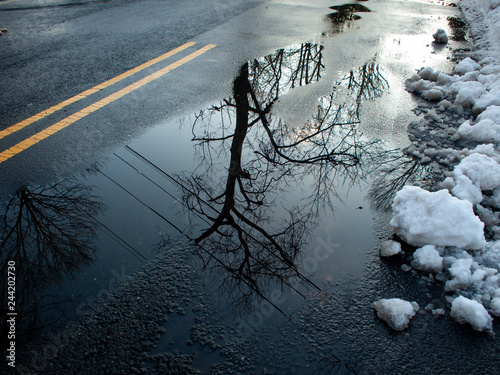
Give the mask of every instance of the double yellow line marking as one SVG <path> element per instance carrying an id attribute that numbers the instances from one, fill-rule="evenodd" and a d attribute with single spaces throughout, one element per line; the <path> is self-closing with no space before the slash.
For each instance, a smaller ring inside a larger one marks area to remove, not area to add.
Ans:
<path id="1" fill-rule="evenodd" d="M 36 134 L 0 153 L 0 164 L 42 140 L 45 139 L 70 125 L 82 118 L 109 104 L 131 92 L 158 78 L 203 54 L 216 46 L 212 44 L 209 44 L 204 47 L 159 70 L 108 96 L 56 123 Z M 136 67 L 62 102 L 25 120 L 18 123 L 0 132 L 0 139 L 21 129 L 61 109 L 118 82 L 179 52 L 195 44 L 194 42 L 190 42 Z"/>

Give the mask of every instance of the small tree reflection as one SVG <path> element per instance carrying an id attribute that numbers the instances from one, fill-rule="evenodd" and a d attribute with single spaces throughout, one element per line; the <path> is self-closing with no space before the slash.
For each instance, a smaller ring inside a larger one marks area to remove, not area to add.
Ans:
<path id="1" fill-rule="evenodd" d="M 369 192 L 369 196 L 375 209 L 382 211 L 390 210 L 392 205 L 393 199 L 396 193 L 408 184 L 416 184 L 421 181 L 428 171 L 428 167 L 421 164 L 420 160 L 416 160 L 409 157 L 400 151 L 395 151 L 391 152 L 387 152 L 387 156 L 384 164 L 376 171 L 374 180 Z"/>
<path id="2" fill-rule="evenodd" d="M 343 176 L 345 182 L 352 183 L 380 163 L 383 153 L 376 142 L 364 141 L 358 131 L 360 98 L 374 98 L 385 82 L 377 66 L 368 64 L 335 86 L 331 95 L 322 98 L 318 104 L 316 114 L 301 127 L 289 127 L 280 119 L 270 114 L 273 105 L 286 88 L 313 80 L 297 77 L 318 77 L 322 67 L 321 48 L 310 45 L 302 45 L 294 49 L 280 50 L 274 55 L 245 64 L 233 84 L 233 97 L 199 114 L 192 127 L 193 139 L 200 147 L 202 174 L 183 178 L 184 192 L 183 200 L 189 212 L 203 219 L 208 226 L 195 240 L 205 250 L 207 263 L 213 261 L 225 271 L 222 284 L 229 290 L 240 294 L 237 302 L 249 302 L 254 297 L 264 298 L 264 287 L 270 283 L 289 284 L 290 277 L 298 277 L 306 283 L 310 283 L 299 271 L 298 263 L 301 251 L 317 221 L 320 208 L 327 205 L 333 208 L 331 197 L 336 195 L 336 185 Z M 309 195 L 288 209 L 283 208 L 283 193 L 303 185 Z M 345 85 L 354 97 L 348 102 L 336 104 L 336 89 Z M 229 164 L 226 176 L 222 178 L 218 170 L 217 157 Z"/>
<path id="3" fill-rule="evenodd" d="M 279 50 L 275 53 L 259 59 L 252 60 L 248 64 L 248 79 L 254 86 L 255 92 L 258 92 L 260 100 L 269 104 L 273 102 L 280 96 L 284 94 L 289 90 L 299 86 L 304 86 L 319 80 L 324 69 L 323 56 L 323 46 L 316 44 L 307 43 Z"/>
<path id="4" fill-rule="evenodd" d="M 372 100 L 381 96 L 388 87 L 388 81 L 383 76 L 380 71 L 380 67 L 376 62 L 372 61 L 364 65 L 356 71 L 351 71 L 348 77 L 348 88 L 355 93 L 357 102 L 363 99 L 368 99 Z"/>
<path id="5" fill-rule="evenodd" d="M 53 283 L 64 280 L 66 276 L 72 275 L 83 265 L 87 264 L 93 259 L 94 251 L 93 243 L 96 233 L 96 222 L 94 217 L 105 209 L 104 205 L 93 195 L 90 187 L 65 181 L 48 187 L 29 188 L 23 186 L 6 204 L 4 213 L 0 219 L 1 246 L 0 263 L 2 274 L 6 275 L 9 260 L 16 263 L 16 310 L 19 314 L 19 319 L 24 319 L 25 328 L 29 331 L 39 327 L 36 318 L 37 312 L 45 308 L 49 309 L 56 306 L 42 306 L 41 292 Z M 7 310 L 6 286 L 2 286 L 2 312 Z"/>

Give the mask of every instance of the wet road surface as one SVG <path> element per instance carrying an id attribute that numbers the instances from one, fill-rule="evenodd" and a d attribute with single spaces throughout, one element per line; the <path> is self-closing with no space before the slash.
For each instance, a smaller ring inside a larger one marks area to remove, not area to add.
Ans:
<path id="1" fill-rule="evenodd" d="M 406 132 L 416 102 L 403 88 L 403 81 L 424 64 L 450 72 L 452 49 L 470 47 L 467 42 L 455 41 L 442 48 L 432 44 L 432 34 L 438 27 L 452 32 L 445 17 L 457 15 L 457 10 L 443 3 L 370 1 L 347 6 L 336 2 L 275 1 L 226 9 L 217 26 L 210 23 L 180 38 L 176 27 L 176 42 L 125 67 L 115 68 L 60 99 L 69 97 L 187 42 L 197 42 L 179 53 L 124 80 L 70 106 L 8 138 L 12 145 L 209 44 L 215 46 L 201 55 L 82 118 L 0 164 L 5 192 L 18 191 L 5 210 L 9 222 L 20 217 L 25 229 L 11 228 L 9 240 L 23 238 L 33 250 L 27 257 L 4 241 L 20 268 L 33 265 L 19 282 L 26 286 L 19 297 L 27 310 L 19 327 L 49 338 L 34 351 L 56 347 L 58 353 L 39 363 L 23 362 L 42 373 L 96 372 L 105 365 L 117 373 L 140 372 L 161 373 L 175 368 L 178 373 L 313 373 L 498 373 L 498 344 L 494 337 L 478 334 L 445 318 L 437 319 L 429 313 L 419 314 L 407 332 L 395 333 L 377 319 L 370 304 L 380 298 L 398 297 L 438 306 L 444 304 L 440 289 L 402 271 L 399 264 L 379 261 L 379 241 L 389 237 L 385 208 L 400 174 L 408 181 L 419 181 L 428 171 L 402 156 L 400 149 L 410 143 Z M 24 109 L 7 114 L 8 125 L 26 118 Z M 49 100 L 38 105 L 33 114 L 59 102 Z M 84 326 L 66 323 L 83 315 Z M 394 165 L 393 175 L 382 176 L 387 165 Z M 125 288 L 114 288 L 128 276 L 132 276 Z M 47 334 L 63 327 L 59 339 Z M 110 354 L 110 346 L 123 348 L 115 355 Z M 94 14 L 80 14 L 77 23 Z M 142 272 L 133 273 L 156 257 Z M 141 6 L 133 1 L 122 8 Z M 475 346 L 475 355 L 470 357 L 470 345 Z"/>

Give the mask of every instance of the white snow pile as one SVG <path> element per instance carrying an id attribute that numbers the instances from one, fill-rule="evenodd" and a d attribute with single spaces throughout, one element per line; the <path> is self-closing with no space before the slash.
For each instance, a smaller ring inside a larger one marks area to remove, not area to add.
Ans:
<path id="1" fill-rule="evenodd" d="M 393 256 L 401 252 L 402 248 L 400 243 L 396 241 L 388 240 L 389 241 L 384 241 L 380 250 L 380 255 L 383 257 L 388 257 Z"/>
<path id="2" fill-rule="evenodd" d="M 477 117 L 477 121 L 473 124 L 466 120 L 458 129 L 456 138 L 460 137 L 480 143 L 500 143 L 500 106 L 492 105 L 487 108 Z"/>
<path id="3" fill-rule="evenodd" d="M 408 91 L 416 93 L 428 100 L 443 101 L 438 104 L 448 107 L 450 102 L 455 108 L 472 109 L 473 113 L 478 114 L 482 112 L 488 107 L 492 105 L 500 106 L 500 66 L 497 65 L 484 68 L 469 57 L 463 60 L 455 67 L 453 75 L 449 75 L 431 67 L 424 67 L 405 82 Z"/>
<path id="4" fill-rule="evenodd" d="M 410 245 L 421 247 L 426 245 L 445 246 L 453 246 L 468 249 L 479 249 L 486 244 L 483 231 L 484 225 L 474 213 L 472 204 L 465 200 L 461 200 L 450 195 L 448 191 L 443 189 L 437 192 L 430 192 L 415 186 L 406 186 L 396 194 L 393 204 L 393 216 L 390 224 L 394 229 L 397 235 Z"/>
<path id="5" fill-rule="evenodd" d="M 413 255 L 414 259 L 411 264 L 414 268 L 418 270 L 427 272 L 438 273 L 442 271 L 443 265 L 443 259 L 438 251 L 435 246 L 431 245 L 427 245 L 423 247 L 416 250 Z"/>
<path id="6" fill-rule="evenodd" d="M 473 328 L 479 331 L 492 330 L 492 318 L 481 304 L 476 301 L 468 299 L 462 296 L 459 296 L 452 302 L 451 313 L 450 315 L 458 322 L 462 324 L 467 323 L 471 324 Z"/>
<path id="7" fill-rule="evenodd" d="M 412 317 L 416 314 L 419 309 L 417 302 L 410 302 L 397 298 L 393 298 L 391 299 L 382 299 L 375 302 L 373 306 L 377 313 L 378 318 L 386 322 L 393 330 L 403 330 L 407 328 Z"/>
<path id="8" fill-rule="evenodd" d="M 453 177 L 447 177 L 446 184 L 450 187 L 453 195 L 461 199 L 466 200 L 476 205 L 482 202 L 484 198 L 483 192 L 492 192 L 494 200 L 498 194 L 494 194 L 500 186 L 500 164 L 492 157 L 479 153 L 473 153 L 461 161 L 454 169 L 453 173 Z M 492 203 L 496 207 L 496 201 Z"/>
<path id="9" fill-rule="evenodd" d="M 464 15 L 466 20 L 470 26 L 472 34 L 474 35 L 474 44 L 483 61 L 483 65 L 488 65 L 498 63 L 498 58 L 500 55 L 500 43 L 497 42 L 500 40 L 500 1 L 496 0 L 460 0 L 459 5 Z"/>
<path id="10" fill-rule="evenodd" d="M 468 57 L 459 62 L 451 75 L 429 67 L 423 68 L 406 81 L 407 89 L 430 101 L 435 101 L 438 111 L 471 118 L 466 121 L 463 117 L 456 125 L 458 129 L 447 128 L 434 109 L 426 110 L 426 119 L 445 130 L 440 133 L 422 125 L 414 129 L 427 136 L 447 134 L 447 139 L 432 139 L 436 147 L 423 149 L 411 145 L 408 149 L 408 153 L 423 163 L 431 163 L 449 168 L 445 173 L 447 177 L 440 185 L 442 190 L 431 192 L 415 186 L 406 186 L 396 194 L 392 205 L 393 215 L 390 224 L 401 239 L 418 249 L 407 259 L 416 274 L 422 274 L 424 280 L 442 282 L 450 307 L 450 316 L 459 323 L 467 323 L 479 331 L 493 331 L 493 316 L 500 317 L 500 42 L 500 0 L 462 0 L 460 5 L 475 37 L 475 60 Z M 406 327 L 408 323 L 403 317 L 413 317 L 408 302 L 384 302 L 393 300 L 382 300 L 373 304 L 382 320 L 389 321 L 391 326 Z M 439 142 L 473 145 L 460 151 L 449 147 L 439 149 Z M 396 245 L 387 243 L 380 252 L 389 255 Z M 439 31 L 433 37 L 439 42 Z M 395 322 L 406 321 L 401 325 Z"/>

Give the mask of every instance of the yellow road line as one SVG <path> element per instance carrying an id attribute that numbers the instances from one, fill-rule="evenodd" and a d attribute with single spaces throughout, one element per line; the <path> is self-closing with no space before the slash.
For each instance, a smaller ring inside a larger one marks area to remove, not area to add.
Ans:
<path id="1" fill-rule="evenodd" d="M 182 51 L 190 47 L 196 43 L 194 42 L 189 42 L 149 61 L 127 71 L 117 76 L 78 94 L 54 106 L 11 126 L 4 130 L 0 131 L 0 139 L 1 139 L 35 122 L 67 106 L 93 94 L 122 80 L 130 76 Z"/>
<path id="2" fill-rule="evenodd" d="M 67 127 L 80 119 L 94 112 L 98 109 L 113 102 L 118 99 L 135 90 L 156 79 L 190 61 L 216 46 L 213 44 L 209 44 L 204 47 L 179 60 L 136 82 L 100 100 L 93 104 L 58 122 L 53 125 L 0 153 L 0 163 L 5 161 L 16 155 L 44 139 Z"/>

